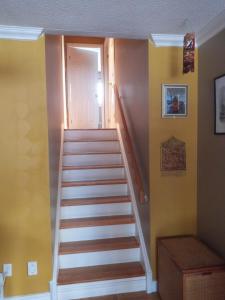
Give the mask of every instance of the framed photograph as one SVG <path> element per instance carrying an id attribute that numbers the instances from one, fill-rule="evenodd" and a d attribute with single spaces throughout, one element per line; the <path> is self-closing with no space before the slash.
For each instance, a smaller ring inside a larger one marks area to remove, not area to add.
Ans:
<path id="1" fill-rule="evenodd" d="M 188 86 L 186 85 L 174 84 L 176 85 L 170 84 L 163 84 L 162 87 L 162 117 L 165 118 L 182 117 L 186 117 L 187 115 L 188 90 Z"/>
<path id="2" fill-rule="evenodd" d="M 215 108 L 214 127 L 214 133 L 217 134 L 225 134 L 225 74 L 216 78 L 215 77 L 214 83 L 215 103 Z"/>

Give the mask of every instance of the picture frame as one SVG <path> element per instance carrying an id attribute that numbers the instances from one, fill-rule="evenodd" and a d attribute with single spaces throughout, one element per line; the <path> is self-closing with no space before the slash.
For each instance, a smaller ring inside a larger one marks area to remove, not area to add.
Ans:
<path id="1" fill-rule="evenodd" d="M 162 117 L 165 118 L 182 118 L 187 117 L 188 113 L 188 85 L 184 84 L 163 84 L 162 87 Z"/>
<path id="2" fill-rule="evenodd" d="M 214 81 L 214 134 L 219 135 L 225 134 L 225 74 L 215 78 Z"/>

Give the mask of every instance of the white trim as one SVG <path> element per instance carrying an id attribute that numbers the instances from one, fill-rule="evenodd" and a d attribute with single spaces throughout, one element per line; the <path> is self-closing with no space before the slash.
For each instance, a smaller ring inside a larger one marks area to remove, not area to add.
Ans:
<path id="1" fill-rule="evenodd" d="M 225 28 L 225 10 L 223 10 L 220 14 L 215 17 L 200 30 L 197 34 L 197 41 L 199 46 L 200 46 Z"/>
<path id="2" fill-rule="evenodd" d="M 44 293 L 40 294 L 34 294 L 19 296 L 9 297 L 3 298 L 6 300 L 50 300 L 50 293 Z"/>
<path id="3" fill-rule="evenodd" d="M 138 235 L 140 240 L 140 246 L 144 264 L 146 275 L 146 283 L 147 281 L 146 287 L 147 293 L 151 293 L 153 289 L 152 282 L 152 271 L 150 265 L 146 246 L 143 234 L 140 220 L 137 206 L 136 199 L 132 182 L 129 166 L 126 155 L 125 149 L 122 138 L 120 130 L 119 124 L 117 124 L 118 135 L 120 143 L 122 155 L 124 162 L 125 168 L 127 173 L 128 185 L 130 190 L 131 198 L 132 203 L 136 222 L 137 230 Z"/>
<path id="4" fill-rule="evenodd" d="M 153 280 L 152 283 L 151 289 L 151 293 L 154 293 L 158 291 L 158 285 L 157 281 Z"/>
<path id="5" fill-rule="evenodd" d="M 56 300 L 57 298 L 57 294 L 56 296 L 57 291 L 56 288 L 57 284 L 58 270 L 58 257 L 59 241 L 60 243 L 59 237 L 59 233 L 60 215 L 60 211 L 61 191 L 62 171 L 63 152 L 64 136 L 64 124 L 61 124 L 61 141 L 60 150 L 59 167 L 58 186 L 57 206 L 56 210 L 55 239 L 54 249 L 53 266 L 53 272 L 52 281 L 50 282 L 51 300 Z"/>
<path id="6" fill-rule="evenodd" d="M 8 26 L 0 25 L 0 39 L 6 39 L 25 40 L 36 40 L 40 37 L 43 32 L 43 28 L 35 27 L 28 27 L 12 26 Z"/>
<path id="7" fill-rule="evenodd" d="M 121 279 L 102 281 L 77 284 L 73 284 L 58 286 L 57 291 L 58 289 L 58 300 L 78 299 L 90 297 L 94 297 L 108 295 L 132 292 L 143 291 L 146 289 L 146 280 L 144 276 L 139 277 Z"/>
<path id="8" fill-rule="evenodd" d="M 179 47 L 183 47 L 183 45 L 184 35 L 168 34 L 151 34 L 151 39 L 154 43 L 156 47 L 172 47 L 170 46 Z"/>

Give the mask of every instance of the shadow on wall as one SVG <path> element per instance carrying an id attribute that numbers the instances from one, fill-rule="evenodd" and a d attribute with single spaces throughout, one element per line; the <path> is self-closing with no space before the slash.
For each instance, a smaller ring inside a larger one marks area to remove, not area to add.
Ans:
<path id="1" fill-rule="evenodd" d="M 148 113 L 149 95 L 148 87 L 149 83 L 148 74 L 148 40 L 142 40 L 115 39 L 115 79 L 121 99 L 124 110 L 125 117 L 127 122 L 129 132 L 136 156 L 137 160 L 139 163 L 143 180 L 147 195 L 149 197 L 149 121 L 149 117 Z M 141 206 L 138 202 L 138 206 L 144 235 L 147 247 L 149 247 L 149 202 Z"/>

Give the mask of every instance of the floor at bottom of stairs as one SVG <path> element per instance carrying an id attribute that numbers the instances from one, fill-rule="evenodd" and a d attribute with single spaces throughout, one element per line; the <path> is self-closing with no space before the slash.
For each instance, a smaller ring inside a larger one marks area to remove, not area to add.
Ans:
<path id="1" fill-rule="evenodd" d="M 156 293 L 152 294 L 148 294 L 141 292 L 137 292 L 139 293 L 132 293 L 117 295 L 108 296 L 98 297 L 82 299 L 79 300 L 160 300 L 159 296 Z"/>

